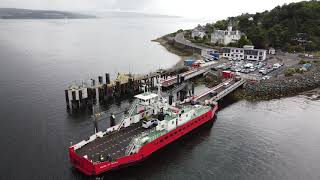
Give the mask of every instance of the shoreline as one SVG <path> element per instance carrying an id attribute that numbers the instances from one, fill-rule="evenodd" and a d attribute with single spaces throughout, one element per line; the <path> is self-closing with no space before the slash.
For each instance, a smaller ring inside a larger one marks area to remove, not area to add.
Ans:
<path id="1" fill-rule="evenodd" d="M 171 71 L 184 68 L 184 60 L 185 60 L 189 58 L 193 58 L 197 59 L 201 58 L 201 55 L 197 53 L 194 53 L 190 51 L 186 51 L 180 48 L 174 46 L 170 41 L 171 41 L 170 39 L 172 34 L 168 34 L 150 41 L 158 43 L 163 47 L 169 52 L 178 56 L 179 58 L 178 62 L 169 68 L 168 70 Z"/>
<path id="2" fill-rule="evenodd" d="M 264 81 L 257 83 L 248 83 L 243 89 L 239 89 L 239 91 L 235 92 L 235 98 L 242 96 L 242 99 L 253 100 L 267 100 L 276 99 L 284 97 L 288 97 L 298 95 L 315 89 L 320 87 L 320 64 L 313 64 L 314 67 L 309 71 L 302 74 L 297 74 L 293 76 L 289 77 L 284 77 L 276 79 L 272 79 Z"/>
<path id="3" fill-rule="evenodd" d="M 234 92 L 230 94 L 231 98 L 238 100 L 256 101 L 277 99 L 285 97 L 289 97 L 298 95 L 302 93 L 306 93 L 320 87 L 320 63 L 313 63 L 314 67 L 310 70 L 302 74 L 296 74 L 290 77 L 284 77 L 267 80 L 254 83 L 248 83 L 241 89 L 239 89 Z M 183 61 L 188 57 L 192 56 L 201 57 L 199 54 L 195 54 L 191 53 L 187 50 L 175 47 L 171 42 L 174 34 L 168 34 L 151 41 L 157 42 L 165 48 L 170 52 L 180 57 L 180 61 L 172 67 L 177 69 L 177 66 L 183 66 Z"/>

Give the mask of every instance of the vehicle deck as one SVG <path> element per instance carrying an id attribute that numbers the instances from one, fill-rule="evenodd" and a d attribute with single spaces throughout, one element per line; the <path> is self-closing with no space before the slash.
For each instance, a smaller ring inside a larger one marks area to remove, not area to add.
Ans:
<path id="1" fill-rule="evenodd" d="M 83 156 L 87 155 L 89 160 L 91 160 L 94 162 L 98 162 L 100 159 L 100 154 L 101 156 L 102 154 L 106 161 L 108 154 L 112 159 L 116 159 L 125 155 L 125 153 L 126 149 L 133 137 L 149 129 L 142 128 L 142 122 L 138 122 L 138 123 L 130 125 L 129 127 L 123 128 L 110 134 L 106 134 L 105 136 L 101 138 L 97 138 L 97 139 L 76 150 L 76 153 L 81 156 Z"/>

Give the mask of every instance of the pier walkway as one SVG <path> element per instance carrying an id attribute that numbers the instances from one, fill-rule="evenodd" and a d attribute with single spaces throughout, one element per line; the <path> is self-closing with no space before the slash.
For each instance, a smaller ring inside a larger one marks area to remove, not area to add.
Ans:
<path id="1" fill-rule="evenodd" d="M 193 101 L 203 102 L 206 100 L 213 101 L 217 101 L 228 95 L 230 93 L 237 89 L 239 87 L 243 85 L 246 81 L 245 79 L 241 79 L 237 81 L 233 78 L 229 79 L 227 79 L 227 80 L 212 88 L 198 95 L 194 96 Z"/>
<path id="2" fill-rule="evenodd" d="M 180 82 L 182 78 L 184 82 L 185 81 L 193 78 L 197 76 L 205 73 L 213 68 L 216 64 L 212 64 L 204 67 L 201 67 L 187 71 L 183 73 L 170 77 L 166 78 L 168 79 L 160 80 L 160 82 L 162 87 L 168 87 L 173 85 L 179 82 Z"/>

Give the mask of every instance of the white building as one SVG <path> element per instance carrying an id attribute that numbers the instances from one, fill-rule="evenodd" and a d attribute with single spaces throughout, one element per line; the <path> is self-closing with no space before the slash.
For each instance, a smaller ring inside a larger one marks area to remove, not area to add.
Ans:
<path id="1" fill-rule="evenodd" d="M 227 47 L 222 49 L 222 57 L 226 58 L 230 60 L 247 60 L 258 61 L 262 61 L 266 59 L 267 50 L 261 49 L 254 49 L 254 46 L 249 46 L 247 45 L 242 48 Z"/>
<path id="2" fill-rule="evenodd" d="M 203 30 L 203 29 L 198 26 L 199 27 L 194 28 L 191 33 L 191 37 L 193 38 L 198 37 L 199 38 L 203 38 L 206 34 Z"/>
<path id="3" fill-rule="evenodd" d="M 211 35 L 211 43 L 217 43 L 227 45 L 230 43 L 236 43 L 241 37 L 242 33 L 239 31 L 238 30 L 234 31 L 232 29 L 232 25 L 229 25 L 227 29 L 228 30 L 215 30 Z"/>

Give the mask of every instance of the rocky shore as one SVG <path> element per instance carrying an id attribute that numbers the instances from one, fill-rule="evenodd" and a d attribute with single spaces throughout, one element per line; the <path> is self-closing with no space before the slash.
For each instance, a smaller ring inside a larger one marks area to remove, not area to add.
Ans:
<path id="1" fill-rule="evenodd" d="M 300 93 L 320 87 L 320 64 L 314 64 L 314 67 L 309 71 L 302 74 L 297 74 L 291 77 L 283 77 L 275 79 L 257 82 L 248 82 L 244 87 L 244 88 L 237 91 L 232 96 L 237 99 L 258 100 L 266 100 L 270 99 L 283 97 L 296 95 Z"/>

